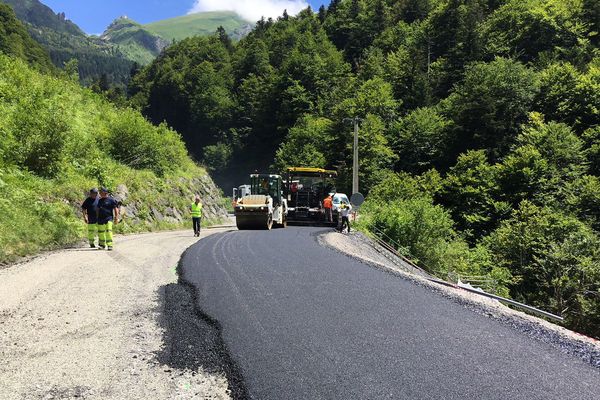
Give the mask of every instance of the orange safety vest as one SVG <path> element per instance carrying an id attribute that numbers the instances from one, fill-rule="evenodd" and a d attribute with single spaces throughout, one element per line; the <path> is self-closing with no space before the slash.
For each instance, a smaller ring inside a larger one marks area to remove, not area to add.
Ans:
<path id="1" fill-rule="evenodd" d="M 327 197 L 329 198 L 325 198 L 323 202 L 324 208 L 328 209 L 331 208 L 332 208 L 332 201 L 331 197 Z"/>

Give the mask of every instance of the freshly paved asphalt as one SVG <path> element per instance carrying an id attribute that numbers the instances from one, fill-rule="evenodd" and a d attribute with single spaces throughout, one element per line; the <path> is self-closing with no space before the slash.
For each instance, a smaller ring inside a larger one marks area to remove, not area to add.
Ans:
<path id="1" fill-rule="evenodd" d="M 505 325 L 471 311 L 429 290 L 398 277 L 370 267 L 319 245 L 314 235 L 323 229 L 293 227 L 272 231 L 241 231 L 215 235 L 199 242 L 183 256 L 182 277 L 198 289 L 198 307 L 207 315 L 220 323 L 224 342 L 243 377 L 250 399 L 598 399 L 600 395 L 600 371 L 539 341 L 531 339 Z"/>

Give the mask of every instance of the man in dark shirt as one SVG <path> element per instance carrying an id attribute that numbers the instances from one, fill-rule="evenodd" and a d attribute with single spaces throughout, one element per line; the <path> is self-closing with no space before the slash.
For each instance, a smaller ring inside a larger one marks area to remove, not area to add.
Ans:
<path id="1" fill-rule="evenodd" d="M 83 215 L 84 220 L 87 225 L 87 231 L 89 243 L 91 248 L 95 248 L 95 239 L 97 234 L 98 204 L 99 199 L 98 196 L 98 188 L 94 188 L 90 190 L 89 195 L 83 203 L 81 207 L 82 207 Z"/>
<path id="2" fill-rule="evenodd" d="M 100 198 L 98 202 L 98 222 L 99 244 L 100 249 L 104 249 L 106 247 L 109 251 L 113 249 L 113 223 L 115 226 L 118 222 L 119 214 L 118 202 L 110 196 L 106 188 L 100 188 Z"/>

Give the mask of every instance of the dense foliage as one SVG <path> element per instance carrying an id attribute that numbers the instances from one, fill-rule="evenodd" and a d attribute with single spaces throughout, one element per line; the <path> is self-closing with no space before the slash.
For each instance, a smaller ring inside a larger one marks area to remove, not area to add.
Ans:
<path id="1" fill-rule="evenodd" d="M 206 173 L 192 162 L 179 135 L 164 125 L 152 126 L 142 115 L 131 109 L 117 109 L 102 97 L 79 85 L 76 77 L 44 75 L 20 60 L 0 54 L 0 264 L 45 249 L 59 247 L 80 240 L 84 234 L 84 224 L 76 214 L 88 188 L 104 185 L 113 191 L 123 184 L 129 189 L 125 207 L 136 207 L 135 215 L 131 211 L 122 224 L 118 225 L 118 232 L 127 232 L 177 226 L 175 222 L 153 218 L 152 213 L 164 213 L 174 209 L 185 210 L 195 190 L 200 191 L 196 179 L 205 178 Z"/>
<path id="2" fill-rule="evenodd" d="M 164 121 L 181 132 L 190 150 L 210 168 L 223 186 L 241 184 L 248 171 L 297 165 L 328 167 L 340 171 L 338 189 L 348 191 L 351 165 L 351 117 L 361 117 L 361 189 L 369 194 L 362 222 L 364 228 L 381 230 L 397 241 L 401 250 L 437 274 L 457 273 L 493 276 L 501 293 L 565 316 L 569 327 L 600 337 L 600 256 L 598 252 L 600 204 L 600 60 L 597 0 L 334 0 L 316 14 L 307 9 L 295 17 L 259 21 L 255 29 L 238 43 L 232 43 L 224 32 L 208 38 L 194 38 L 177 43 L 136 76 L 131 87 L 132 103 L 156 123 Z"/>
<path id="3" fill-rule="evenodd" d="M 8 5 L 0 4 L 0 52 L 9 55 L 25 60 L 31 65 L 43 71 L 50 72 L 53 68 L 50 59 L 46 51 L 30 37 L 25 28 L 17 19 L 12 9 Z"/>

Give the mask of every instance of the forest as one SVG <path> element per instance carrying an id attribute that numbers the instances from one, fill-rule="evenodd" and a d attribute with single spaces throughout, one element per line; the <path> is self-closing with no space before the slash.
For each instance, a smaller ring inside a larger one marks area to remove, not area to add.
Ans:
<path id="1" fill-rule="evenodd" d="M 168 48 L 152 64 L 136 73 L 129 88 L 130 103 L 156 124 L 164 122 L 180 132 L 192 154 L 211 171 L 222 188 L 242 184 L 250 171 L 280 171 L 291 165 L 323 167 L 339 170 L 338 191 L 349 191 L 353 128 L 347 118 L 360 117 L 361 191 L 368 196 L 359 221 L 362 229 L 382 231 L 398 243 L 399 250 L 433 273 L 445 277 L 448 273 L 489 276 L 497 282 L 496 292 L 565 317 L 565 326 L 600 338 L 600 59 L 599 40 L 600 2 L 596 0 L 335 0 L 315 12 L 308 9 L 293 17 L 286 14 L 276 20 L 260 20 L 250 34 L 235 44 L 222 29 L 212 36 L 186 39 Z"/>

